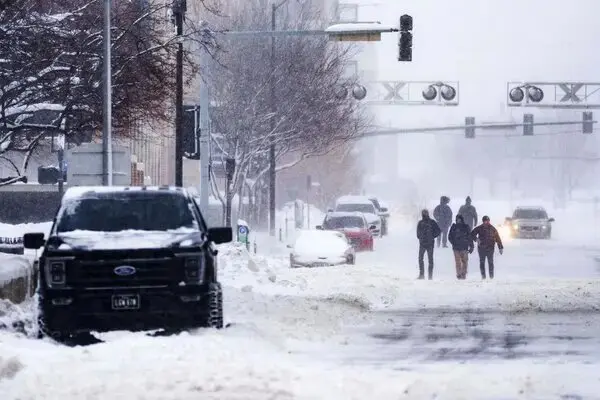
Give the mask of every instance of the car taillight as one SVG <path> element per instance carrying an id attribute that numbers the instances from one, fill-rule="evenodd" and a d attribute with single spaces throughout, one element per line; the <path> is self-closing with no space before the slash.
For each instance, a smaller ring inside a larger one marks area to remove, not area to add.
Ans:
<path id="1" fill-rule="evenodd" d="M 199 256 L 186 257 L 184 260 L 184 269 L 186 281 L 191 282 L 201 282 L 203 279 L 203 257 Z"/>
<path id="2" fill-rule="evenodd" d="M 45 269 L 47 285 L 52 288 L 58 287 L 65 286 L 66 282 L 66 264 L 65 260 L 60 260 L 48 259 L 46 262 L 46 267 Z"/>

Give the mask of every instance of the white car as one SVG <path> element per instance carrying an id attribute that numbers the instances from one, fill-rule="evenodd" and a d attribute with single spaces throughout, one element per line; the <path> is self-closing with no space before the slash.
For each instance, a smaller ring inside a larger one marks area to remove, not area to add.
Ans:
<path id="1" fill-rule="evenodd" d="M 293 246 L 287 245 L 291 248 L 290 261 L 291 268 L 304 267 L 322 267 L 347 264 L 351 265 L 355 264 L 355 250 L 346 237 L 343 232 L 322 230 L 301 230 Z"/>
<path id="2" fill-rule="evenodd" d="M 382 220 L 372 200 L 366 196 L 343 196 L 338 198 L 333 211 L 338 212 L 360 212 L 364 214 L 367 221 L 372 229 L 370 229 L 374 237 L 375 236 L 382 236 Z"/>

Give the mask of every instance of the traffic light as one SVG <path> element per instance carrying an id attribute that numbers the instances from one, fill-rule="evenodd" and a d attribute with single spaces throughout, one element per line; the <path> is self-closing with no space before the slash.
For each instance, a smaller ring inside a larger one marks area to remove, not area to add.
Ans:
<path id="1" fill-rule="evenodd" d="M 589 112 L 585 111 L 587 112 L 583 112 L 583 133 L 585 134 L 589 134 L 593 133 L 593 123 L 594 125 L 593 118 L 593 112 Z"/>
<path id="2" fill-rule="evenodd" d="M 523 135 L 526 136 L 532 136 L 534 133 L 534 118 L 533 114 L 524 114 L 523 117 Z"/>
<path id="3" fill-rule="evenodd" d="M 413 18 L 409 15 L 404 14 L 400 18 L 400 27 L 399 48 L 399 52 L 398 61 L 405 62 L 412 62 L 412 56 L 413 36 L 411 31 L 413 30 Z"/>
<path id="4" fill-rule="evenodd" d="M 475 137 L 475 129 L 474 124 L 475 126 L 475 118 L 473 117 L 466 117 L 465 120 L 465 137 L 469 139 L 474 139 Z"/>

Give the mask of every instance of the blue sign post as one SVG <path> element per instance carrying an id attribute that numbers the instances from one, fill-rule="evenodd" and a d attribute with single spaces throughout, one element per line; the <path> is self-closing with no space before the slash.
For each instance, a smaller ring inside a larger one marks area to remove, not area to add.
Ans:
<path id="1" fill-rule="evenodd" d="M 237 241 L 245 244 L 248 250 L 249 250 L 249 234 L 250 230 L 248 226 L 244 224 L 240 223 L 240 221 L 238 221 L 237 232 Z"/>

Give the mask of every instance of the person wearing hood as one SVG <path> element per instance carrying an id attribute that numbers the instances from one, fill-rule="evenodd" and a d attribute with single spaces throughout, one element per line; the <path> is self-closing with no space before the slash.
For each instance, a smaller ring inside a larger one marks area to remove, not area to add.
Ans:
<path id="1" fill-rule="evenodd" d="M 429 280 L 432 280 L 434 264 L 433 255 L 435 239 L 440 235 L 441 231 L 436 221 L 430 218 L 428 210 L 424 209 L 421 214 L 422 218 L 417 225 L 417 237 L 419 241 L 419 254 L 418 258 L 419 264 L 419 275 L 418 279 L 424 279 L 424 256 L 427 252 L 428 260 L 428 276 Z"/>
<path id="2" fill-rule="evenodd" d="M 476 209 L 472 204 L 472 200 L 471 200 L 470 196 L 466 196 L 465 204 L 460 207 L 458 214 L 462 215 L 466 224 L 472 229 L 477 225 L 478 221 L 478 217 Z"/>
<path id="3" fill-rule="evenodd" d="M 464 222 L 464 218 L 460 214 L 456 214 L 456 221 L 450 228 L 448 238 L 452 246 L 454 254 L 456 267 L 456 273 L 457 279 L 462 280 L 466 279 L 468 267 L 468 254 L 473 252 L 474 246 L 469 226 Z"/>
<path id="4" fill-rule="evenodd" d="M 480 270 L 482 279 L 486 279 L 485 261 L 488 260 L 489 274 L 489 278 L 494 279 L 494 257 L 495 247 L 497 243 L 500 255 L 503 254 L 504 247 L 497 229 L 490 223 L 490 219 L 487 215 L 482 218 L 482 224 L 478 226 L 471 232 L 472 240 L 478 242 L 478 250 L 480 261 Z"/>
<path id="5" fill-rule="evenodd" d="M 440 247 L 440 244 L 442 244 L 444 248 L 448 247 L 447 242 L 448 230 L 452 223 L 453 212 L 448 204 L 450 201 L 449 197 L 443 195 L 440 199 L 440 204 L 435 207 L 433 214 L 434 218 L 439 226 L 441 231 L 441 235 L 437 237 L 437 247 Z"/>

